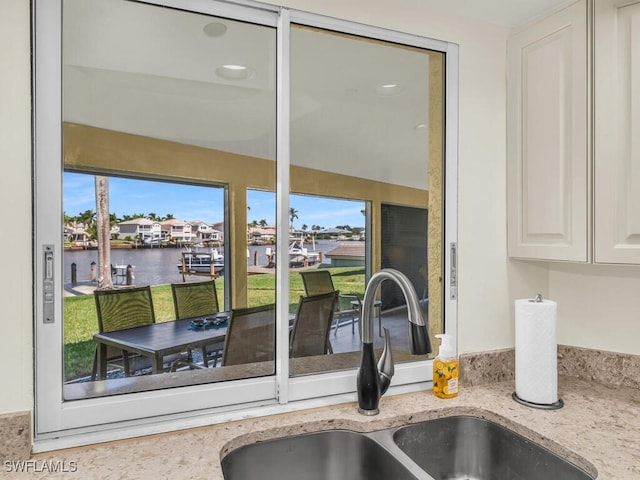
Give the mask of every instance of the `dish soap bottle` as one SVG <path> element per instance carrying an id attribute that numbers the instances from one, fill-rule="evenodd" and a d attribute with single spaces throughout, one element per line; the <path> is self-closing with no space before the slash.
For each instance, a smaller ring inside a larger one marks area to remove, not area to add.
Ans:
<path id="1" fill-rule="evenodd" d="M 441 342 L 438 355 L 433 362 L 433 392 L 437 397 L 446 399 L 456 397 L 458 392 L 459 362 L 455 354 L 453 343 L 453 337 L 449 334 L 439 334 L 435 337 L 441 338 Z"/>

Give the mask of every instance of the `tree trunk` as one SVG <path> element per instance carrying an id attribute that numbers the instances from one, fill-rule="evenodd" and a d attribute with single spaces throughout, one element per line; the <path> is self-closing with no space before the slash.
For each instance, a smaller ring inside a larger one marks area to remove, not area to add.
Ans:
<path id="1" fill-rule="evenodd" d="M 108 177 L 102 176 L 95 176 L 96 215 L 96 224 L 98 248 L 98 289 L 106 290 L 113 289 L 111 270 L 110 247 L 110 226 L 109 203 L 109 188 Z"/>

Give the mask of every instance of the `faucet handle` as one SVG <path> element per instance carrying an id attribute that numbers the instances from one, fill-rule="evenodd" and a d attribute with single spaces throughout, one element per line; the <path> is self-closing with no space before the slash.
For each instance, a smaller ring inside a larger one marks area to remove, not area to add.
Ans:
<path id="1" fill-rule="evenodd" d="M 390 385 L 392 376 L 394 375 L 394 364 L 392 352 L 390 336 L 388 328 L 384 327 L 384 345 L 383 350 L 377 365 L 379 373 L 380 383 L 380 394 L 381 396 L 386 392 Z"/>

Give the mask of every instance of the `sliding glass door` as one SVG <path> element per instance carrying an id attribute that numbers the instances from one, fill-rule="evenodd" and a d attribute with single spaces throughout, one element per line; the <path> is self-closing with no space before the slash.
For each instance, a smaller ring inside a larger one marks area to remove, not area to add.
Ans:
<path id="1" fill-rule="evenodd" d="M 333 395 L 354 395 L 358 354 L 360 301 L 370 275 L 384 266 L 391 247 L 383 233 L 390 223 L 385 208 L 419 211 L 410 230 L 392 240 L 401 246 L 409 242 L 419 255 L 419 277 L 412 271 L 432 336 L 455 325 L 455 308 L 448 299 L 447 255 L 444 246 L 455 241 L 455 223 L 444 219 L 445 198 L 455 213 L 455 175 L 445 176 L 450 157 L 445 145 L 455 145 L 455 130 L 445 128 L 445 118 L 455 124 L 455 111 L 447 112 L 449 97 L 457 91 L 455 76 L 444 75 L 457 61 L 455 45 L 266 5 L 220 1 L 38 0 L 34 1 L 35 263 L 36 439 L 42 442 L 99 431 L 114 439 L 113 426 L 131 428 L 207 414 L 207 422 L 277 411 L 284 404 Z M 329 327 L 330 346 L 319 355 L 290 359 L 290 345 L 305 290 L 300 272 L 328 269 L 337 290 L 350 295 Z M 429 356 L 409 356 L 403 336 L 403 303 L 381 299 L 377 312 L 380 326 L 398 327 L 392 346 L 399 364 L 394 385 L 422 385 L 430 380 Z M 208 286 L 211 311 L 182 315 L 177 290 Z M 113 299 L 107 307 L 97 297 Z"/>

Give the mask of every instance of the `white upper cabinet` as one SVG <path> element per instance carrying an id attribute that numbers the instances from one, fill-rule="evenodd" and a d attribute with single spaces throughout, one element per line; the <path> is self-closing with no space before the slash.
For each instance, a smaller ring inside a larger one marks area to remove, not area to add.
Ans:
<path id="1" fill-rule="evenodd" d="M 589 102 L 588 17 L 586 0 L 582 0 L 514 34 L 508 41 L 508 108 L 507 112 L 508 166 L 508 251 L 510 257 L 583 262 L 589 261 L 590 238 L 589 177 Z M 640 188 L 640 173 L 637 182 Z"/>
<path id="2" fill-rule="evenodd" d="M 597 0 L 594 4 L 595 9 L 594 110 L 594 261 L 600 263 L 617 263 L 640 264 L 640 1 L 618 0 Z"/>

